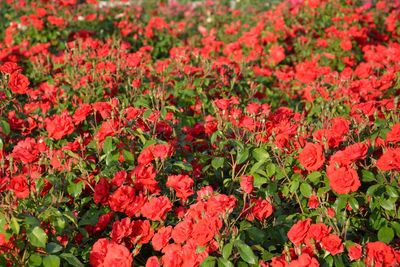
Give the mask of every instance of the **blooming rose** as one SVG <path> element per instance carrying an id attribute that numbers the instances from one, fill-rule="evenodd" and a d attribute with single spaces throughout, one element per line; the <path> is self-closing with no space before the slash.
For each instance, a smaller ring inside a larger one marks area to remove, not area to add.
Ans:
<path id="1" fill-rule="evenodd" d="M 95 189 L 94 196 L 94 201 L 96 204 L 101 203 L 107 203 L 109 196 L 109 189 L 110 187 L 108 182 L 107 179 L 103 178 L 101 178 L 94 188 Z"/>
<path id="2" fill-rule="evenodd" d="M 27 91 L 30 83 L 27 77 L 22 74 L 18 72 L 13 72 L 10 76 L 10 78 L 8 84 L 8 85 L 13 93 L 18 94 L 25 94 Z"/>
<path id="3" fill-rule="evenodd" d="M 110 206 L 110 208 L 114 211 L 124 212 L 126 209 L 134 199 L 135 197 L 135 189 L 129 186 L 122 186 L 119 188 L 109 197 L 108 202 Z"/>
<path id="4" fill-rule="evenodd" d="M 304 240 L 306 244 L 310 246 L 311 248 L 311 240 L 313 240 L 313 242 L 319 243 L 325 237 L 329 235 L 330 230 L 325 224 L 321 223 L 317 223 L 311 225 Z"/>
<path id="5" fill-rule="evenodd" d="M 368 267 L 383 267 L 396 266 L 395 263 L 397 262 L 395 254 L 393 249 L 389 246 L 382 242 L 378 241 L 376 242 L 370 242 L 366 244 L 366 257 L 365 262 Z"/>
<path id="6" fill-rule="evenodd" d="M 175 243 L 181 244 L 185 242 L 191 235 L 193 224 L 191 221 L 187 220 L 180 222 L 174 227 L 174 228 L 172 232 L 172 237 Z"/>
<path id="7" fill-rule="evenodd" d="M 319 267 L 319 263 L 317 259 L 313 257 L 312 257 L 307 253 L 302 253 L 297 260 L 293 260 L 288 266 L 289 267 Z M 285 266 L 287 265 L 283 265 L 281 266 Z"/>
<path id="8" fill-rule="evenodd" d="M 361 258 L 362 254 L 362 247 L 358 244 L 354 244 L 349 247 L 348 248 L 348 255 L 351 261 L 357 260 Z"/>
<path id="9" fill-rule="evenodd" d="M 67 113 L 68 112 L 64 112 L 60 115 L 55 115 L 51 118 L 47 118 L 45 121 L 46 127 L 49 137 L 59 140 L 65 136 L 70 134 L 74 131 L 74 127 L 72 119 Z"/>
<path id="10" fill-rule="evenodd" d="M 353 169 L 347 165 L 336 168 L 335 163 L 328 165 L 327 174 L 329 181 L 330 186 L 335 193 L 340 194 L 347 194 L 351 192 L 356 192 L 361 185 L 357 172 Z"/>
<path id="11" fill-rule="evenodd" d="M 400 148 L 395 148 L 397 149 L 389 149 L 380 157 L 376 163 L 376 166 L 380 169 L 384 171 L 395 170 L 400 171 Z"/>
<path id="12" fill-rule="evenodd" d="M 289 239 L 293 244 L 297 246 L 303 242 L 304 238 L 305 238 L 311 223 L 311 219 L 306 219 L 298 222 L 292 226 L 287 235 Z"/>
<path id="13" fill-rule="evenodd" d="M 308 207 L 312 209 L 316 209 L 319 205 L 320 204 L 317 196 L 313 195 L 311 195 L 308 201 Z"/>
<path id="14" fill-rule="evenodd" d="M 387 133 L 386 137 L 386 141 L 389 142 L 394 142 L 392 143 L 400 142 L 400 123 L 399 123 L 395 125 L 394 125 L 391 130 Z"/>
<path id="15" fill-rule="evenodd" d="M 162 250 L 168 243 L 171 237 L 172 230 L 172 226 L 168 226 L 166 227 L 162 227 L 158 229 L 157 233 L 153 236 L 152 241 L 153 248 L 158 251 Z"/>
<path id="16" fill-rule="evenodd" d="M 29 188 L 27 178 L 24 176 L 26 175 L 20 175 L 12 177 L 9 186 L 9 190 L 10 188 L 13 192 L 14 191 L 16 197 L 21 199 L 25 198 L 29 196 Z"/>
<path id="17" fill-rule="evenodd" d="M 94 244 L 90 253 L 90 264 L 94 267 L 112 266 L 125 267 L 131 267 L 133 260 L 132 256 L 128 249 L 124 246 L 118 244 L 113 241 L 108 240 L 104 238 L 101 238 Z"/>
<path id="18" fill-rule="evenodd" d="M 215 217 L 211 217 L 213 218 L 204 218 L 198 221 L 193 227 L 192 235 L 191 237 L 196 241 L 199 246 L 205 246 L 208 242 L 212 240 L 218 231 L 221 226 L 221 223 L 219 219 Z"/>
<path id="19" fill-rule="evenodd" d="M 344 251 L 344 247 L 342 243 L 342 240 L 338 236 L 333 234 L 329 234 L 329 235 L 323 238 L 321 244 L 322 242 L 322 247 L 331 254 L 334 255 L 341 253 Z"/>
<path id="20" fill-rule="evenodd" d="M 154 197 L 150 199 L 147 203 L 145 203 L 141 209 L 142 215 L 147 218 L 151 220 L 163 221 L 166 217 L 166 214 L 171 210 L 172 206 L 172 205 L 168 197 L 164 196 L 159 196 L 161 197 Z"/>
<path id="21" fill-rule="evenodd" d="M 131 223 L 132 233 L 130 236 L 130 242 L 133 244 L 145 244 L 149 243 L 152 238 L 154 234 L 154 230 L 152 229 L 149 221 L 147 220 L 136 220 Z"/>
<path id="22" fill-rule="evenodd" d="M 251 221 L 255 220 L 253 219 L 255 218 L 261 221 L 269 217 L 273 212 L 273 207 L 268 200 L 265 200 L 260 197 L 256 200 L 251 200 L 251 205 L 253 205 L 249 213 L 246 218 Z"/>
<path id="23" fill-rule="evenodd" d="M 119 221 L 115 221 L 112 226 L 112 230 L 110 236 L 114 242 L 119 243 L 121 243 L 124 238 L 130 236 L 132 232 L 132 227 L 130 218 L 127 217 Z"/>
<path id="24" fill-rule="evenodd" d="M 178 197 L 185 201 L 190 196 L 195 192 L 192 189 L 194 183 L 193 179 L 186 175 L 172 175 L 168 177 L 168 179 L 166 185 L 168 187 L 175 189 L 177 197 Z"/>
<path id="25" fill-rule="evenodd" d="M 253 184 L 254 180 L 253 176 L 248 175 L 245 175 L 241 176 L 240 186 L 243 191 L 248 194 L 249 194 L 253 191 L 254 187 Z"/>
<path id="26" fill-rule="evenodd" d="M 322 147 L 320 144 L 307 143 L 302 151 L 300 152 L 299 157 L 300 164 L 307 170 L 310 171 L 315 171 L 319 169 L 324 163 L 325 159 Z"/>
<path id="27" fill-rule="evenodd" d="M 39 150 L 38 150 L 36 141 L 32 138 L 27 137 L 25 140 L 19 141 L 17 145 L 13 148 L 12 155 L 14 159 L 19 160 L 23 163 L 25 164 L 33 162 L 37 160 L 39 155 Z"/>
<path id="28" fill-rule="evenodd" d="M 159 267 L 160 265 L 158 258 L 156 256 L 152 256 L 147 259 L 145 267 Z"/>

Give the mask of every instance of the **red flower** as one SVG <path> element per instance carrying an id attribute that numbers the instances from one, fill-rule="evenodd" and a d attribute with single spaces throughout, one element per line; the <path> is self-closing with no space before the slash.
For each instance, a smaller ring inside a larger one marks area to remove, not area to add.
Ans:
<path id="1" fill-rule="evenodd" d="M 162 250 L 168 243 L 171 237 L 172 230 L 172 226 L 168 226 L 166 227 L 162 227 L 158 229 L 157 233 L 153 236 L 152 241 L 153 248 L 158 251 Z"/>
<path id="2" fill-rule="evenodd" d="M 338 168 L 336 168 L 335 163 L 328 165 L 327 174 L 329 181 L 330 186 L 335 193 L 340 194 L 347 194 L 351 192 L 356 192 L 361 185 L 358 175 L 356 171 L 350 167 L 346 165 Z"/>
<path id="3" fill-rule="evenodd" d="M 273 211 L 273 207 L 268 200 L 263 199 L 260 197 L 256 200 L 251 200 L 251 205 L 253 205 L 253 206 L 250 211 L 250 212 L 246 217 L 248 220 L 253 221 L 254 219 L 255 218 L 261 221 L 262 221 L 272 215 Z"/>
<path id="4" fill-rule="evenodd" d="M 289 240 L 295 245 L 297 246 L 303 242 L 304 238 L 305 238 L 309 228 L 310 228 L 311 223 L 311 219 L 306 219 L 298 222 L 292 226 L 287 235 L 288 235 Z"/>
<path id="5" fill-rule="evenodd" d="M 120 243 L 124 240 L 123 239 L 131 235 L 132 231 L 132 227 L 130 218 L 125 218 L 121 220 L 114 222 L 112 226 L 112 230 L 110 236 L 114 242 L 119 243 Z"/>
<path id="6" fill-rule="evenodd" d="M 9 74 L 11 74 L 15 72 L 19 72 L 23 70 L 22 69 L 17 63 L 13 62 L 5 62 L 4 64 L 0 66 L 0 71 Z"/>
<path id="7" fill-rule="evenodd" d="M 154 234 L 154 232 L 148 220 L 136 220 L 131 223 L 132 233 L 130 236 L 130 242 L 133 244 L 145 244 L 149 243 L 152 238 Z"/>
<path id="8" fill-rule="evenodd" d="M 349 247 L 348 248 L 348 255 L 351 261 L 357 260 L 361 258 L 362 254 L 362 247 L 358 244 L 354 244 Z"/>
<path id="9" fill-rule="evenodd" d="M 97 240 L 92 249 L 90 253 L 90 264 L 94 267 L 112 266 L 125 267 L 131 267 L 133 260 L 132 256 L 128 249 L 124 246 L 118 244 L 112 241 L 103 238 L 98 240 Z"/>
<path id="10" fill-rule="evenodd" d="M 305 241 L 305 243 L 311 247 L 311 243 L 314 242 L 318 243 L 321 242 L 322 239 L 328 235 L 329 235 L 330 230 L 325 224 L 321 223 L 315 223 L 317 224 L 312 224 L 308 230 L 307 234 L 304 241 Z"/>
<path id="11" fill-rule="evenodd" d="M 204 246 L 214 238 L 218 231 L 221 226 L 221 223 L 219 219 L 215 217 L 211 217 L 213 218 L 204 218 L 198 221 L 193 227 L 193 229 L 191 237 L 192 238 L 196 241 L 199 246 Z"/>
<path id="12" fill-rule="evenodd" d="M 151 256 L 151 257 L 147 259 L 145 267 L 159 267 L 160 265 L 160 263 L 157 257 L 155 256 Z"/>
<path id="13" fill-rule="evenodd" d="M 320 144 L 307 143 L 302 151 L 300 152 L 299 157 L 300 164 L 307 170 L 310 171 L 315 171 L 319 169 L 324 163 L 325 159 L 322 147 Z"/>
<path id="14" fill-rule="evenodd" d="M 241 176 L 240 186 L 243 191 L 248 194 L 249 194 L 253 191 L 254 187 L 253 184 L 254 180 L 253 176 L 246 175 L 242 175 L 244 176 Z"/>
<path id="15" fill-rule="evenodd" d="M 18 94 L 25 94 L 27 91 L 30 83 L 27 77 L 22 74 L 18 72 L 13 72 L 10 77 L 9 80 L 8 85 L 13 93 Z"/>
<path id="16" fill-rule="evenodd" d="M 397 149 L 388 149 L 379 159 L 376 163 L 376 166 L 380 169 L 384 171 L 386 171 L 395 170 L 400 171 L 400 148 L 395 148 Z"/>
<path id="17" fill-rule="evenodd" d="M 318 208 L 319 204 L 320 204 L 317 196 L 314 195 L 310 196 L 310 197 L 308 201 L 308 206 L 309 208 L 314 209 Z"/>
<path id="18" fill-rule="evenodd" d="M 386 141 L 389 142 L 394 142 L 392 143 L 400 142 L 400 123 L 399 123 L 395 125 L 394 125 L 391 130 L 387 133 L 386 137 Z"/>
<path id="19" fill-rule="evenodd" d="M 14 148 L 12 152 L 12 155 L 15 160 L 20 160 L 23 164 L 31 163 L 37 160 L 39 155 L 39 152 L 38 147 L 36 141 L 32 138 L 26 138 L 25 140 L 18 142 L 18 143 Z"/>
<path id="20" fill-rule="evenodd" d="M 114 211 L 124 212 L 126 209 L 134 199 L 135 197 L 135 189 L 129 186 L 122 186 L 119 188 L 109 197 L 108 202 L 110 206 L 110 208 Z"/>
<path id="21" fill-rule="evenodd" d="M 172 237 L 175 243 L 181 244 L 185 242 L 191 235 L 193 225 L 191 221 L 185 220 L 186 221 L 179 222 L 174 228 L 172 232 Z"/>
<path id="22" fill-rule="evenodd" d="M 107 203 L 109 196 L 109 189 L 110 187 L 108 182 L 107 179 L 103 178 L 101 178 L 95 187 L 94 197 L 94 201 L 96 204 L 101 203 L 103 204 Z"/>
<path id="23" fill-rule="evenodd" d="M 151 220 L 161 221 L 165 220 L 167 213 L 171 210 L 172 206 L 172 205 L 168 197 L 164 196 L 159 196 L 161 197 L 154 197 L 149 200 L 141 209 L 142 215 L 146 218 L 150 219 Z"/>
<path id="24" fill-rule="evenodd" d="M 92 110 L 92 106 L 89 104 L 82 104 L 75 112 L 72 118 L 73 118 L 73 120 L 74 124 L 78 124 L 85 120 Z"/>
<path id="25" fill-rule="evenodd" d="M 169 176 L 167 181 L 166 186 L 174 189 L 176 192 L 177 197 L 178 197 L 185 201 L 190 196 L 194 193 L 192 189 L 194 183 L 193 179 L 186 175 L 171 175 L 173 176 Z"/>
<path id="26" fill-rule="evenodd" d="M 26 175 L 20 175 L 12 177 L 9 185 L 9 189 L 13 190 L 17 198 L 21 198 L 21 199 L 25 198 L 29 196 L 29 188 L 27 178 L 24 176 Z"/>
<path id="27" fill-rule="evenodd" d="M 398 263 L 393 249 L 389 246 L 382 242 L 376 241 L 378 242 L 370 242 L 366 244 L 366 257 L 365 262 L 368 267 L 386 267 L 397 266 L 394 264 Z"/>
<path id="28" fill-rule="evenodd" d="M 60 115 L 54 115 L 51 119 L 49 118 L 45 119 L 46 129 L 48 133 L 48 136 L 57 140 L 62 139 L 65 135 L 69 135 L 70 134 L 74 131 L 74 127 L 72 119 L 68 114 L 67 112 L 64 112 Z"/>
<path id="29" fill-rule="evenodd" d="M 317 259 L 313 257 L 312 257 L 307 253 L 302 253 L 297 260 L 293 260 L 287 267 L 319 267 L 319 264 Z M 275 266 L 281 266 L 279 265 L 272 265 Z M 286 266 L 287 265 L 282 265 L 282 267 Z M 287 264 L 284 262 L 283 260 L 284 264 Z"/>
<path id="30" fill-rule="evenodd" d="M 331 254 L 334 255 L 341 253 L 344 251 L 344 247 L 342 243 L 342 240 L 337 235 L 331 234 L 322 239 L 322 247 Z"/>

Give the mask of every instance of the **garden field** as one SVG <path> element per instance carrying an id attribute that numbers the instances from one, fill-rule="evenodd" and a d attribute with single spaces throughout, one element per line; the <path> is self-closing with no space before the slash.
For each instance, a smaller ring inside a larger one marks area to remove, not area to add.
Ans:
<path id="1" fill-rule="evenodd" d="M 0 0 L 0 266 L 92 267 L 235 267 L 400 267 L 400 0 L 394 0 L 159 0 L 109 0 Z"/>

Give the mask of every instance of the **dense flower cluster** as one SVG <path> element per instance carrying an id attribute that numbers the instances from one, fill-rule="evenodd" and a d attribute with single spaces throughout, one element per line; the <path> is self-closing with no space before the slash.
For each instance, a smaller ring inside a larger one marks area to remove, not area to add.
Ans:
<path id="1" fill-rule="evenodd" d="M 105 266 L 187 267 L 208 266 L 255 266 L 288 267 L 341 266 L 394 267 L 400 265 L 400 60 L 400 2 L 390 0 L 368 1 L 346 0 L 228 1 L 136 1 L 60 0 L 48 1 L 0 0 L 0 68 L 0 266 Z"/>

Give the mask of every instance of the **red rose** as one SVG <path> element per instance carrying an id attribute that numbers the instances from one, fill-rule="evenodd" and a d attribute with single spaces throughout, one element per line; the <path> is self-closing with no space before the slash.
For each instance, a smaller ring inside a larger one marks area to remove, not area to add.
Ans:
<path id="1" fill-rule="evenodd" d="M 191 237 L 192 238 L 196 241 L 199 246 L 205 246 L 208 242 L 212 240 L 217 233 L 219 229 L 218 225 L 220 225 L 220 222 L 218 218 L 213 217 L 211 218 L 204 218 L 198 221 L 193 227 L 193 229 Z"/>
<path id="2" fill-rule="evenodd" d="M 302 253 L 297 260 L 293 260 L 287 267 L 319 267 L 319 263 L 317 259 L 313 257 L 312 257 L 307 253 Z M 285 266 L 287 265 L 282 265 L 282 267 Z"/>
<path id="3" fill-rule="evenodd" d="M 113 241 L 117 243 L 121 243 L 123 240 L 125 238 L 131 235 L 132 231 L 132 227 L 130 218 L 125 218 L 121 220 L 114 222 L 112 226 L 112 230 L 110 236 Z"/>
<path id="4" fill-rule="evenodd" d="M 138 158 L 138 164 L 143 166 L 148 164 L 152 162 L 154 158 L 153 154 L 151 150 L 151 147 L 146 147 L 148 148 L 143 149 L 139 155 Z"/>
<path id="5" fill-rule="evenodd" d="M 146 218 L 150 219 L 151 220 L 161 221 L 165 220 L 167 213 L 171 210 L 172 206 L 172 205 L 168 197 L 164 196 L 159 196 L 161 197 L 154 197 L 149 200 L 141 209 L 142 215 Z"/>
<path id="6" fill-rule="evenodd" d="M 255 218 L 261 221 L 262 221 L 270 216 L 273 212 L 273 207 L 270 203 L 269 201 L 265 200 L 260 197 L 256 200 L 251 200 L 251 205 L 253 205 L 249 213 L 246 217 L 248 220 L 253 221 L 254 219 Z"/>
<path id="7" fill-rule="evenodd" d="M 310 228 L 311 223 L 311 219 L 306 219 L 298 222 L 292 226 L 287 235 L 289 239 L 293 244 L 297 246 L 303 242 L 304 238 L 305 238 L 309 228 Z"/>
<path id="8" fill-rule="evenodd" d="M 151 257 L 147 259 L 145 267 L 159 267 L 160 265 L 160 263 L 157 257 L 155 256 L 151 256 Z"/>
<path id="9" fill-rule="evenodd" d="M 9 80 L 8 85 L 13 93 L 18 94 L 25 94 L 27 91 L 30 83 L 27 77 L 22 74 L 18 72 L 13 72 L 10 76 Z"/>
<path id="10" fill-rule="evenodd" d="M 378 160 L 375 165 L 380 169 L 384 171 L 386 171 L 395 170 L 400 171 L 400 148 L 395 148 L 397 149 L 389 149 L 386 151 L 384 153 Z"/>
<path id="11" fill-rule="evenodd" d="M 159 191 L 158 183 L 155 179 L 156 175 L 156 171 L 154 169 L 153 165 L 149 164 L 151 165 L 139 165 L 134 168 L 131 174 L 132 177 L 134 177 L 135 185 L 135 187 L 138 191 L 147 190 L 152 193 L 160 192 Z"/>
<path id="12" fill-rule="evenodd" d="M 386 137 L 386 141 L 389 142 L 394 142 L 392 143 L 400 142 L 400 123 L 399 123 L 395 125 L 394 125 L 391 130 L 387 133 Z"/>
<path id="13" fill-rule="evenodd" d="M 340 194 L 347 194 L 351 192 L 356 192 L 361 185 L 358 175 L 356 171 L 350 167 L 346 165 L 338 168 L 336 168 L 335 163 L 328 165 L 327 174 L 329 181 L 330 186 L 335 193 Z"/>
<path id="14" fill-rule="evenodd" d="M 152 241 L 152 243 L 154 250 L 160 251 L 161 250 L 167 245 L 171 237 L 172 230 L 172 226 L 168 226 L 166 227 L 162 227 L 158 229 L 157 233 L 153 236 Z"/>
<path id="15" fill-rule="evenodd" d="M 325 237 L 329 235 L 330 230 L 325 224 L 321 223 L 316 223 L 318 224 L 312 224 L 309 229 L 305 238 L 305 243 L 311 247 L 311 243 L 313 242 L 318 243 Z"/>
<path id="16" fill-rule="evenodd" d="M 162 160 L 166 159 L 171 153 L 171 146 L 167 144 L 158 144 L 151 146 L 152 152 L 155 158 L 158 158 Z"/>
<path id="17" fill-rule="evenodd" d="M 67 113 L 68 112 L 64 112 L 60 115 L 54 115 L 51 119 L 49 118 L 48 117 L 45 121 L 46 125 L 46 129 L 48 133 L 48 136 L 57 140 L 61 139 L 62 138 L 66 135 L 70 134 L 74 131 L 74 127 L 72 119 Z"/>
<path id="18" fill-rule="evenodd" d="M 174 228 L 172 232 L 172 237 L 175 243 L 181 244 L 185 242 L 191 235 L 193 225 L 191 221 L 185 220 L 186 221 L 179 222 Z"/>
<path id="19" fill-rule="evenodd" d="M 126 171 L 120 171 L 116 173 L 112 179 L 111 183 L 116 186 L 119 187 L 124 183 L 127 177 L 127 175 Z"/>
<path id="20" fill-rule="evenodd" d="M 397 266 L 394 264 L 398 263 L 393 249 L 389 246 L 382 242 L 378 241 L 376 242 L 370 242 L 366 244 L 366 257 L 365 262 L 368 267 L 388 267 Z"/>
<path id="21" fill-rule="evenodd" d="M 254 180 L 253 176 L 246 175 L 242 175 L 240 179 L 241 179 L 240 184 L 241 189 L 246 193 L 249 194 L 253 191 L 254 187 L 253 184 Z"/>
<path id="22" fill-rule="evenodd" d="M 20 160 L 23 164 L 31 163 L 37 160 L 39 155 L 39 152 L 38 147 L 36 141 L 32 138 L 26 138 L 25 140 L 18 142 L 18 143 L 14 148 L 12 152 L 12 155 L 15 160 Z"/>
<path id="23" fill-rule="evenodd" d="M 128 249 L 124 246 L 118 244 L 112 241 L 103 238 L 96 241 L 90 253 L 90 264 L 94 267 L 112 266 L 125 267 L 131 267 L 133 261 L 132 256 Z"/>
<path id="24" fill-rule="evenodd" d="M 170 176 L 169 176 L 167 181 L 166 186 L 174 189 L 176 192 L 177 197 L 181 198 L 183 201 L 188 200 L 186 199 L 194 193 L 192 189 L 194 183 L 193 179 L 186 175 L 172 175 Z"/>
<path id="25" fill-rule="evenodd" d="M 310 197 L 308 201 L 308 206 L 310 209 L 314 209 L 318 208 L 319 204 L 320 204 L 317 196 L 314 195 L 310 196 Z"/>
<path id="26" fill-rule="evenodd" d="M 107 203 L 109 196 L 109 189 L 110 187 L 106 178 L 101 178 L 94 188 L 95 189 L 94 196 L 94 201 L 96 204 L 100 203 L 104 204 Z"/>
<path id="27" fill-rule="evenodd" d="M 307 170 L 310 171 L 315 171 L 319 169 L 324 163 L 325 159 L 322 147 L 320 144 L 307 143 L 302 151 L 300 152 L 299 157 L 300 164 Z"/>
<path id="28" fill-rule="evenodd" d="M 131 223 L 132 233 L 130 236 L 130 242 L 133 244 L 145 244 L 149 243 L 152 238 L 154 234 L 154 232 L 148 220 L 136 220 Z"/>
<path id="29" fill-rule="evenodd" d="M 17 63 L 13 62 L 5 62 L 4 64 L 0 66 L 0 71 L 9 74 L 11 74 L 15 72 L 19 72 L 23 70 L 22 69 Z"/>
<path id="30" fill-rule="evenodd" d="M 331 254 L 334 255 L 341 253 L 344 251 L 344 247 L 342 243 L 342 240 L 338 236 L 333 234 L 329 234 L 329 235 L 323 238 L 322 241 L 322 247 Z"/>
<path id="31" fill-rule="evenodd" d="M 129 186 L 122 186 L 119 188 L 109 197 L 108 202 L 110 206 L 110 208 L 114 211 L 124 212 L 126 209 L 134 199 L 135 197 L 135 189 Z"/>
<path id="32" fill-rule="evenodd" d="M 354 244 L 349 247 L 348 248 L 348 255 L 351 261 L 357 260 L 361 258 L 362 254 L 362 247 L 358 244 Z"/>
<path id="33" fill-rule="evenodd" d="M 75 112 L 72 118 L 73 118 L 73 122 L 76 124 L 78 124 L 85 120 L 86 118 L 92 110 L 92 106 L 89 104 L 82 104 Z"/>
<path id="34" fill-rule="evenodd" d="M 9 189 L 13 190 L 17 198 L 21 198 L 21 199 L 25 198 L 29 196 L 29 189 L 28 182 L 25 176 L 26 175 L 20 175 L 12 177 L 9 185 Z"/>

